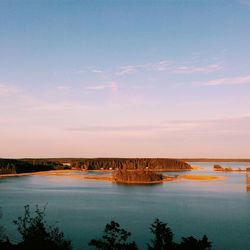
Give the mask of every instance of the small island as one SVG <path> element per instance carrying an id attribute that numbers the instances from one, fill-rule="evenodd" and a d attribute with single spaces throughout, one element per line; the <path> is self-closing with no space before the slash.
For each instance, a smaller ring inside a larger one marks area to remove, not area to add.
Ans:
<path id="1" fill-rule="evenodd" d="M 159 173 L 145 169 L 133 170 L 129 170 L 125 168 L 126 169 L 119 169 L 113 172 L 113 178 L 114 182 L 122 184 L 157 184 L 162 183 L 165 179 L 166 177 L 163 175 Z"/>

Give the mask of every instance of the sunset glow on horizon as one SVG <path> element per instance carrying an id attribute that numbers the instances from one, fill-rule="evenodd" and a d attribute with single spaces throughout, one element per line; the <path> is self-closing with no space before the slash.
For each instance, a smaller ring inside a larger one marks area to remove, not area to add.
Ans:
<path id="1" fill-rule="evenodd" d="M 49 157 L 170 157 L 250 158 L 250 2 L 249 0 L 194 1 L 110 1 L 0 1 L 0 158 Z"/>

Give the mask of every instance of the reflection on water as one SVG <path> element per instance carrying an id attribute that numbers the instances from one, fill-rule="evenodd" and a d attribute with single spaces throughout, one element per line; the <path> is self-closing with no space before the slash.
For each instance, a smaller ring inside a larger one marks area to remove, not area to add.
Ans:
<path id="1" fill-rule="evenodd" d="M 241 249 L 250 249 L 249 235 L 250 229 L 250 193 L 246 193 L 246 176 L 242 173 L 218 173 L 212 171 L 213 163 L 197 163 L 193 165 L 205 166 L 203 169 L 188 172 L 184 174 L 211 175 L 220 175 L 226 177 L 226 180 L 214 181 L 203 181 L 179 180 L 152 186 L 136 186 L 118 185 L 108 182 L 99 182 L 82 180 L 77 178 L 70 178 L 66 176 L 28 176 L 13 178 L 0 178 L 0 202 L 4 215 L 2 220 L 12 240 L 18 241 L 15 228 L 11 221 L 23 213 L 23 207 L 26 203 L 34 207 L 37 203 L 41 206 L 48 203 L 47 213 L 49 222 L 54 223 L 58 220 L 58 225 L 73 242 L 75 249 L 88 249 L 86 243 L 92 238 L 99 237 L 106 223 L 113 219 L 118 221 L 125 228 L 129 230 L 136 239 L 141 249 L 146 249 L 146 242 L 150 238 L 149 225 L 156 217 L 168 223 L 175 233 L 176 241 L 182 236 L 193 236 L 200 237 L 205 233 L 213 243 L 214 249 L 230 250 Z"/>

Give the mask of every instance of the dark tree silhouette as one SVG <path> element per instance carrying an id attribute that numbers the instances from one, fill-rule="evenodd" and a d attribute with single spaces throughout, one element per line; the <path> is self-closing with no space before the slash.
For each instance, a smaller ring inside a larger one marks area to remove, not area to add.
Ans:
<path id="1" fill-rule="evenodd" d="M 97 240 L 93 239 L 89 242 L 89 246 L 93 246 L 97 249 L 106 250 L 136 250 L 138 249 L 135 242 L 127 242 L 127 240 L 131 235 L 131 233 L 121 228 L 119 224 L 114 221 L 111 221 L 110 224 L 106 225 L 102 239 Z"/>
<path id="2" fill-rule="evenodd" d="M 17 218 L 14 223 L 17 227 L 18 232 L 22 235 L 22 241 L 15 245 L 10 242 L 4 232 L 3 226 L 0 225 L 0 250 L 71 250 L 71 242 L 65 239 L 63 233 L 56 226 L 48 226 L 45 217 L 46 206 L 41 210 L 37 205 L 36 207 L 34 216 L 31 215 L 29 205 L 26 205 L 24 215 Z M 188 237 L 183 237 L 180 243 L 173 242 L 173 233 L 166 223 L 161 222 L 158 218 L 150 225 L 150 230 L 153 235 L 153 237 L 148 245 L 148 250 L 211 250 L 212 244 L 205 234 L 202 239 L 197 239 L 192 236 Z M 107 250 L 138 250 L 136 243 L 133 241 L 128 243 L 128 239 L 132 234 L 119 226 L 118 222 L 112 221 L 106 225 L 103 235 L 101 239 L 92 239 L 88 244 L 96 249 Z M 2 215 L 1 210 L 0 211 L 0 220 Z"/>
<path id="3" fill-rule="evenodd" d="M 168 250 L 177 249 L 175 248 L 175 244 L 173 241 L 173 234 L 171 230 L 167 225 L 167 224 L 162 222 L 158 219 L 155 219 L 154 223 L 150 225 L 150 230 L 154 237 L 155 238 L 151 239 L 151 244 L 148 244 L 148 250 Z"/>
<path id="4" fill-rule="evenodd" d="M 211 242 L 209 242 L 207 237 L 205 234 L 201 240 L 198 240 L 191 236 L 186 238 L 184 237 L 182 237 L 182 241 L 179 245 L 178 249 L 183 250 L 190 250 L 188 249 L 197 250 L 210 250 L 212 246 Z"/>
<path id="5" fill-rule="evenodd" d="M 24 215 L 15 220 L 14 223 L 17 227 L 18 232 L 21 234 L 23 241 L 16 245 L 17 249 L 35 249 L 40 250 L 44 249 L 49 250 L 71 250 L 71 242 L 64 239 L 64 234 L 56 227 L 52 226 L 48 226 L 45 217 L 45 213 L 46 205 L 42 210 L 36 205 L 35 215 L 33 218 L 31 215 L 29 205 L 26 205 Z"/>
<path id="6" fill-rule="evenodd" d="M 151 232 L 154 236 L 155 237 L 151 240 L 151 244 L 148 244 L 148 250 L 210 250 L 212 245 L 208 240 L 207 236 L 205 234 L 201 240 L 193 237 L 186 237 L 188 238 L 182 237 L 181 243 L 175 243 L 173 240 L 173 234 L 171 230 L 167 225 L 167 224 L 160 221 L 160 220 L 156 219 L 150 228 Z"/>

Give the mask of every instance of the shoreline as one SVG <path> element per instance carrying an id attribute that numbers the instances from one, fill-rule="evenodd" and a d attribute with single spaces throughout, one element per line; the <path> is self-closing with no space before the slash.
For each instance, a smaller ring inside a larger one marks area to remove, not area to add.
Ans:
<path id="1" fill-rule="evenodd" d="M 228 173 L 229 172 L 230 173 L 231 172 L 246 173 L 250 173 L 250 170 L 244 169 L 239 170 L 241 169 L 234 169 L 228 170 L 224 169 L 222 170 L 218 170 L 214 169 L 213 171 L 218 172 Z"/>
<path id="2" fill-rule="evenodd" d="M 222 180 L 226 179 L 226 177 L 218 176 L 214 176 L 192 175 L 184 175 L 186 174 L 175 176 L 177 177 L 164 175 L 164 179 L 159 181 L 153 181 L 137 182 L 133 181 L 125 182 L 118 182 L 112 177 L 114 176 L 107 176 L 85 175 L 87 176 L 81 175 L 72 175 L 72 173 L 77 173 L 86 172 L 90 173 L 93 172 L 106 173 L 110 173 L 113 171 L 109 170 L 92 170 L 88 171 L 86 170 L 82 171 L 72 170 L 51 170 L 49 171 L 43 171 L 30 173 L 12 174 L 0 174 L 0 178 L 9 177 L 35 176 L 50 176 L 65 177 L 83 180 L 102 181 L 106 181 L 115 183 L 119 184 L 136 185 L 142 185 L 159 184 L 180 179 L 186 180 L 203 181 L 211 181 Z"/>
<path id="3" fill-rule="evenodd" d="M 50 175 L 63 173 L 67 173 L 80 172 L 76 170 L 50 170 L 48 171 L 42 171 L 34 172 L 24 173 L 8 174 L 0 174 L 0 178 L 3 177 L 18 177 L 25 176 L 42 175 Z"/>
<path id="4" fill-rule="evenodd" d="M 42 175 L 54 175 L 58 174 L 80 172 L 78 173 L 85 172 L 92 173 L 90 172 L 97 173 L 111 173 L 116 170 L 80 170 L 72 169 L 70 170 L 53 170 L 43 171 L 24 173 L 6 174 L 0 174 L 0 178 L 3 177 L 16 177 L 23 176 Z M 193 170 L 191 169 L 182 169 L 184 170 L 176 169 L 167 170 L 165 169 L 160 169 L 152 170 L 154 169 L 150 169 L 146 171 L 161 172 L 184 172 Z"/>
<path id="5" fill-rule="evenodd" d="M 242 159 L 232 158 L 178 158 L 176 159 L 181 160 L 187 162 L 239 162 L 250 163 L 250 159 L 244 159 L 240 158 Z"/>

